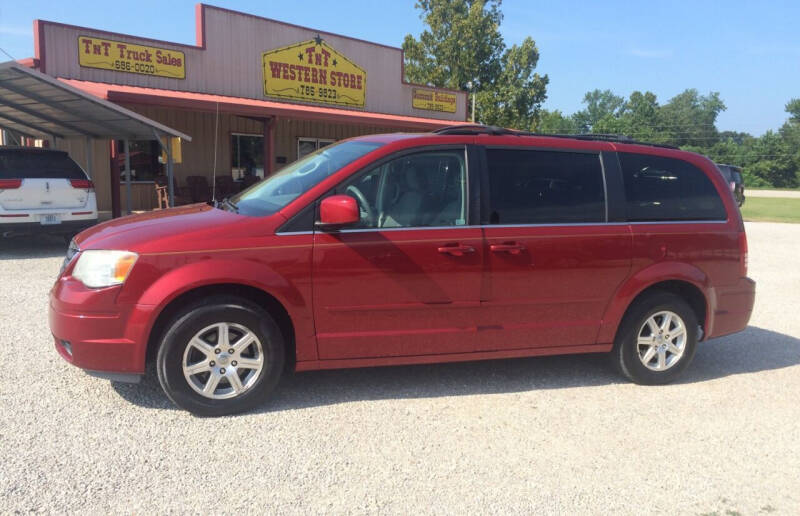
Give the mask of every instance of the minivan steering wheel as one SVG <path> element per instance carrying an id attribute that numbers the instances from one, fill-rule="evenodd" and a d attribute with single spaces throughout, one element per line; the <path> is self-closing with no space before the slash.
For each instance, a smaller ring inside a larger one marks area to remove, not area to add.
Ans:
<path id="1" fill-rule="evenodd" d="M 366 214 L 367 220 L 370 226 L 374 225 L 375 221 L 375 216 L 374 211 L 369 204 L 366 199 L 363 193 L 354 185 L 349 185 L 344 192 L 348 193 L 352 193 L 356 198 L 360 206 Z"/>

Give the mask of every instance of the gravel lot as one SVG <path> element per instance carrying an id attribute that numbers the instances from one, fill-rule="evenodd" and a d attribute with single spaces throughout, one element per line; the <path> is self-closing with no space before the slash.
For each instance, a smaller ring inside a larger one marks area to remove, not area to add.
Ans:
<path id="1" fill-rule="evenodd" d="M 152 377 L 136 387 L 92 378 L 65 363 L 53 349 L 46 318 L 46 297 L 66 247 L 59 241 L 0 241 L 0 336 L 6 368 L 0 378 L 0 513 L 21 511 L 123 513 L 166 512 L 229 513 L 236 511 L 280 513 L 542 512 L 549 513 L 716 513 L 721 514 L 800 513 L 800 275 L 800 225 L 748 223 L 751 275 L 759 282 L 756 309 L 747 332 L 703 344 L 682 383 L 661 387 L 641 387 L 620 381 L 597 355 L 307 373 L 284 377 L 273 401 L 255 413 L 220 419 L 198 419 L 172 407 Z"/>

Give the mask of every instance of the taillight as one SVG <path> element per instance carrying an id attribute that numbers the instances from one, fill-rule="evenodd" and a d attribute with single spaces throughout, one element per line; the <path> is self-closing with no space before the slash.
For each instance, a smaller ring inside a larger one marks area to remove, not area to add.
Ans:
<path id="1" fill-rule="evenodd" d="M 747 276 L 748 262 L 748 247 L 746 235 L 744 231 L 740 231 L 738 239 L 740 258 L 740 276 L 743 277 Z"/>
<path id="2" fill-rule="evenodd" d="M 92 181 L 87 179 L 70 179 L 70 183 L 73 188 L 80 189 L 90 189 L 88 190 L 94 189 L 94 185 Z"/>
<path id="3" fill-rule="evenodd" d="M 22 181 L 21 179 L 0 179 L 0 190 L 9 189 L 15 189 L 20 188 Z"/>

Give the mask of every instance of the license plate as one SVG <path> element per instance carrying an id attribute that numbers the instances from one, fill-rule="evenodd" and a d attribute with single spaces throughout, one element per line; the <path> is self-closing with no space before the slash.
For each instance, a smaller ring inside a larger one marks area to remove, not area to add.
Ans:
<path id="1" fill-rule="evenodd" d="M 52 225 L 61 223 L 60 216 L 53 214 L 49 214 L 40 216 L 40 225 Z"/>

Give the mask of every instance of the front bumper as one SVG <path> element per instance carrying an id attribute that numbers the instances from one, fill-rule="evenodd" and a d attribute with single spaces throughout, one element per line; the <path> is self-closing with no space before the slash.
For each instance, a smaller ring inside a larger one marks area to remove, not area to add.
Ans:
<path id="1" fill-rule="evenodd" d="M 76 280 L 69 278 L 59 278 L 51 291 L 49 307 L 49 323 L 57 351 L 66 361 L 93 374 L 125 381 L 133 381 L 133 375 L 144 374 L 149 323 L 153 307 L 146 305 L 118 305 L 115 301 L 121 287 L 89 289 Z"/>

